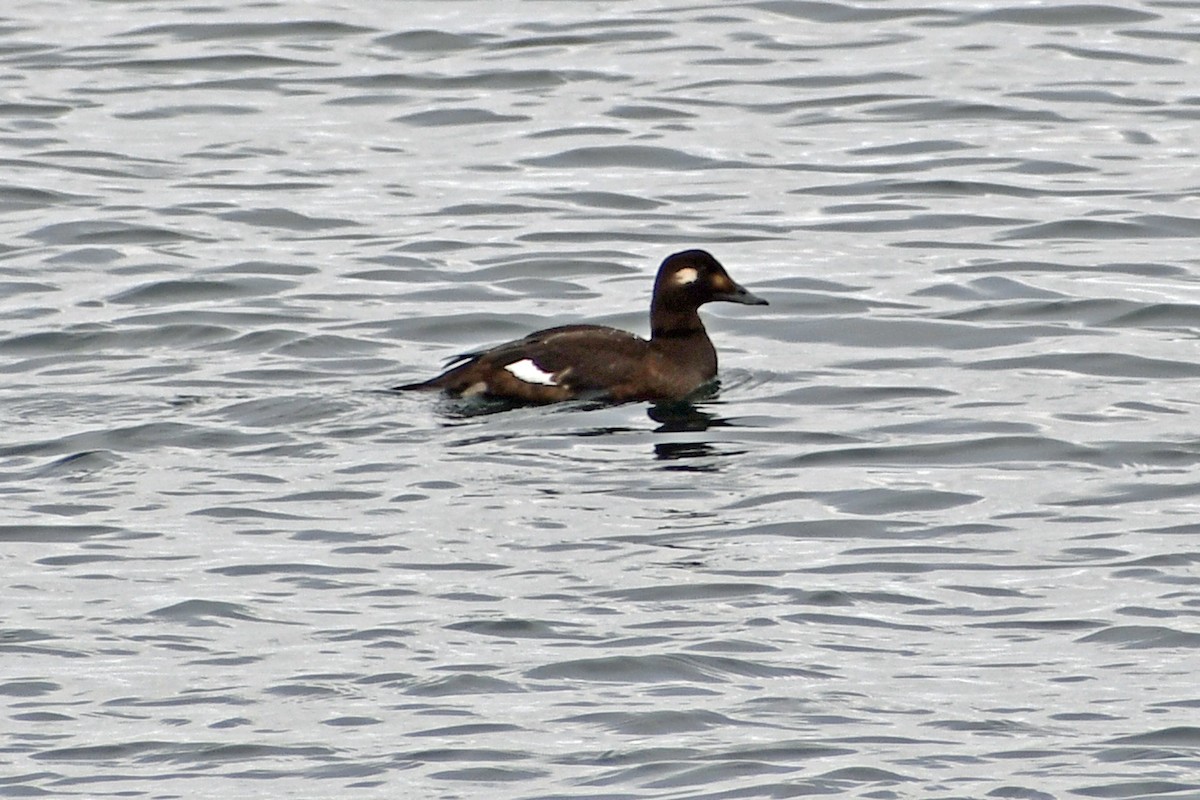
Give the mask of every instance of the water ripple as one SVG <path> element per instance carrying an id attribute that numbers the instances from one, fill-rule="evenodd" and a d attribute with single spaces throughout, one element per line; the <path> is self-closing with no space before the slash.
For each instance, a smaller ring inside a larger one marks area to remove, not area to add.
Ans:
<path id="1" fill-rule="evenodd" d="M 633 0 L 614 11 L 567 3 L 414 4 L 397 17 L 365 5 L 287 15 L 270 6 L 105 4 L 104 14 L 13 5 L 0 29 L 8 98 L 0 107 L 0 373 L 0 489 L 6 580 L 0 640 L 7 794 L 226 794 L 258 778 L 282 796 L 557 796 L 1136 797 L 1199 794 L 1195 678 L 1197 586 L 1196 277 L 1195 10 L 1182 3 L 1115 2 L 952 6 L 768 0 L 669 7 Z M 584 319 L 645 334 L 654 268 L 669 251 L 706 246 L 770 305 L 755 315 L 718 303 L 702 311 L 721 360 L 721 383 L 691 404 L 482 409 L 386 389 L 431 373 L 450 354 Z"/>

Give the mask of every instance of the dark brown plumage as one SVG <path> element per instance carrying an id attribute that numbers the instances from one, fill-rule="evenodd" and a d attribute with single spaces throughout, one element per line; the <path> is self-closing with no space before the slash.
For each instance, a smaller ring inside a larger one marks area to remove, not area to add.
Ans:
<path id="1" fill-rule="evenodd" d="M 713 256 L 700 249 L 673 254 L 663 261 L 656 278 L 651 306 L 651 338 L 647 340 L 619 329 L 595 325 L 569 325 L 542 330 L 487 350 L 460 355 L 451 362 L 464 361 L 431 380 L 395 387 L 399 390 L 440 389 L 454 396 L 499 398 L 528 403 L 546 403 L 579 398 L 615 401 L 683 399 L 713 379 L 717 372 L 717 355 L 697 312 L 701 305 L 716 300 L 752 305 L 768 304 L 733 281 Z"/>

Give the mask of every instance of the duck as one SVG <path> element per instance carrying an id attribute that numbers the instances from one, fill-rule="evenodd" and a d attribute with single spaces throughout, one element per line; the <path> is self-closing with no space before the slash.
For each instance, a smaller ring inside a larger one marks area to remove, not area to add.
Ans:
<path id="1" fill-rule="evenodd" d="M 613 327 L 590 324 L 574 324 L 543 329 L 516 340 L 450 358 L 443 373 L 426 380 L 393 387 L 397 391 L 441 391 L 452 397 L 502 400 L 520 404 L 544 404 L 573 400 L 595 400 L 617 403 L 637 401 L 663 402 L 685 400 L 716 379 L 718 368 L 717 354 L 697 310 L 709 301 L 764 306 L 769 303 L 734 281 L 714 256 L 704 250 L 694 249 L 671 254 L 663 260 L 655 279 L 650 308 L 650 339 Z"/>

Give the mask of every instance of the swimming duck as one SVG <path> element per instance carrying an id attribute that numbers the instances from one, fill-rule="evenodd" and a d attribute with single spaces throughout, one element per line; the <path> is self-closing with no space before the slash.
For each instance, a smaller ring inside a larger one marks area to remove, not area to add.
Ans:
<path id="1" fill-rule="evenodd" d="M 451 396 L 490 398 L 537 404 L 576 399 L 593 399 L 617 402 L 681 400 L 713 380 L 717 373 L 717 355 L 698 313 L 699 306 L 715 300 L 750 305 L 767 305 L 767 301 L 749 292 L 730 278 L 723 266 L 705 250 L 688 250 L 668 256 L 657 272 L 650 309 L 651 335 L 648 339 L 608 326 L 579 324 L 548 328 L 494 347 L 453 357 L 448 370 L 429 380 L 397 386 L 396 390 L 442 390 Z"/>

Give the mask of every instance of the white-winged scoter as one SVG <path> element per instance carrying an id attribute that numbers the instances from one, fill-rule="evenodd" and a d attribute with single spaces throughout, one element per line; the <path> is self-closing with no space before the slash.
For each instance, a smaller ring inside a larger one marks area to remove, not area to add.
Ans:
<path id="1" fill-rule="evenodd" d="M 684 399 L 717 376 L 717 355 L 698 314 L 699 306 L 716 300 L 751 305 L 768 305 L 766 300 L 759 298 L 732 280 L 717 260 L 704 250 L 689 250 L 666 257 L 657 273 L 650 310 L 651 336 L 648 340 L 616 328 L 596 325 L 568 325 L 537 331 L 523 338 L 480 351 L 454 356 L 451 368 L 430 380 L 395 387 L 399 390 L 442 390 L 453 396 L 494 398 L 525 403 L 547 403 L 575 399 L 595 399 L 611 401 L 667 401 Z"/>

